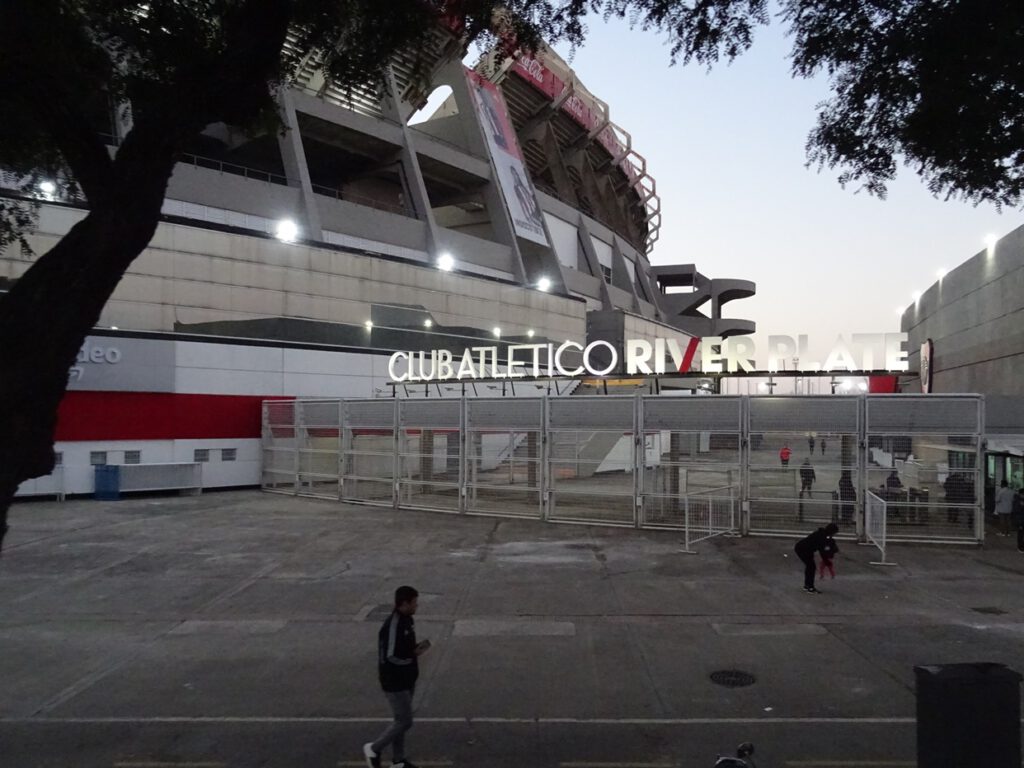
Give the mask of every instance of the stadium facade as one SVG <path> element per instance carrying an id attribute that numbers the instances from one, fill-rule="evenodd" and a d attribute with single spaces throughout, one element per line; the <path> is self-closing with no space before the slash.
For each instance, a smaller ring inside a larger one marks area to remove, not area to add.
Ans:
<path id="1" fill-rule="evenodd" d="M 392 352 L 551 342 L 727 336 L 753 332 L 754 322 L 726 317 L 726 304 L 756 291 L 751 281 L 708 279 L 691 264 L 653 267 L 648 259 L 658 237 L 662 214 L 654 180 L 627 132 L 611 121 L 609 107 L 584 87 L 570 68 L 550 50 L 514 60 L 485 56 L 473 72 L 462 66 L 466 43 L 457 26 L 439 24 L 429 50 L 426 80 L 413 76 L 413 56 L 395 57 L 385 84 L 341 94 L 317 71 L 307 71 L 279 98 L 286 133 L 251 136 L 224 124 L 210 126 L 175 166 L 157 233 L 121 282 L 73 368 L 57 431 L 58 468 L 52 476 L 25 483 L 21 493 L 91 493 L 95 465 L 202 462 L 204 487 L 256 485 L 260 482 L 260 401 L 267 398 L 368 397 L 389 393 L 388 357 Z M 86 215 L 82 202 L 56 196 L 48 187 L 37 192 L 42 201 L 37 229 L 27 238 L 36 254 L 44 253 Z M 32 265 L 14 246 L 0 255 L 0 291 L 5 289 Z M 430 120 L 411 126 L 408 121 L 438 86 L 452 93 Z M 112 114 L 108 140 L 113 151 L 129 127 Z M 21 180 L 5 174 L 1 193 L 17 197 Z"/>
<path id="2" fill-rule="evenodd" d="M 998 239 L 992 238 L 984 249 L 935 281 L 902 315 L 902 330 L 908 333 L 910 368 L 920 374 L 902 379 L 902 391 L 931 393 L 976 392 L 985 395 L 986 451 L 984 472 L 986 508 L 992 510 L 996 490 L 1004 479 L 1016 490 L 1024 486 L 1024 225 Z"/>

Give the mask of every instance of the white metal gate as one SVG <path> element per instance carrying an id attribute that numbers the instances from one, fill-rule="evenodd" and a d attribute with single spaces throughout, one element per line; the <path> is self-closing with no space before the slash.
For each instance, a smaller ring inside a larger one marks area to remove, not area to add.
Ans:
<path id="1" fill-rule="evenodd" d="M 984 413 L 980 396 L 896 395 L 868 396 L 635 396 L 540 398 L 465 398 L 266 401 L 263 410 L 262 486 L 265 490 L 387 506 L 596 524 L 682 530 L 687 544 L 734 531 L 764 535 L 800 535 L 827 522 L 837 522 L 843 536 L 878 539 L 879 528 L 865 531 L 865 501 L 872 492 L 884 505 L 884 543 L 915 540 L 960 543 L 984 540 L 979 494 Z"/>

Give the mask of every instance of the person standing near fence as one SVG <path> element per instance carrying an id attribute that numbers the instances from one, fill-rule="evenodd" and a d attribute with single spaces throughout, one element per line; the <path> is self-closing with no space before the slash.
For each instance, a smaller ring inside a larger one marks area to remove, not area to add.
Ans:
<path id="1" fill-rule="evenodd" d="M 824 456 L 826 449 L 826 440 L 823 436 L 820 440 L 820 445 L 821 455 Z"/>
<path id="2" fill-rule="evenodd" d="M 850 470 L 842 470 L 838 486 L 838 495 L 841 502 L 841 522 L 845 525 L 853 524 L 854 510 L 856 499 L 856 491 L 853 484 Z"/>
<path id="3" fill-rule="evenodd" d="M 792 452 L 787 443 L 783 447 L 780 451 L 779 454 L 780 461 L 783 467 L 787 467 L 789 462 Z"/>
<path id="4" fill-rule="evenodd" d="M 393 753 L 392 768 L 417 768 L 406 759 L 404 737 L 413 724 L 413 697 L 418 674 L 418 659 L 429 647 L 429 640 L 417 644 L 413 617 L 417 610 L 418 592 L 412 586 L 402 586 L 396 590 L 394 598 L 394 610 L 384 622 L 378 634 L 378 669 L 379 681 L 393 713 L 393 721 L 375 742 L 364 744 L 363 751 L 368 768 L 380 768 L 382 751 L 390 744 Z"/>
<path id="5" fill-rule="evenodd" d="M 794 550 L 804 565 L 804 591 L 813 594 L 819 593 L 815 586 L 816 567 L 815 562 L 815 553 L 819 553 L 823 559 L 827 559 L 832 553 L 839 551 L 832 537 L 839 531 L 838 526 L 832 522 L 824 527 L 818 529 L 796 543 Z"/>
<path id="6" fill-rule="evenodd" d="M 810 497 L 813 484 L 816 479 L 816 474 L 809 457 L 803 461 L 799 471 L 801 482 L 800 498 L 802 498 L 806 492 Z"/>
<path id="7" fill-rule="evenodd" d="M 1015 524 L 1017 528 L 1017 545 L 1018 551 L 1024 553 L 1024 486 L 1018 490 L 1014 500 L 1012 515 Z"/>
<path id="8" fill-rule="evenodd" d="M 1005 536 L 1010 536 L 1010 531 L 1009 527 L 1010 519 L 1013 510 L 1014 492 L 1008 486 L 1008 482 L 1004 477 L 996 494 L 994 512 L 998 526 L 1000 535 Z"/>

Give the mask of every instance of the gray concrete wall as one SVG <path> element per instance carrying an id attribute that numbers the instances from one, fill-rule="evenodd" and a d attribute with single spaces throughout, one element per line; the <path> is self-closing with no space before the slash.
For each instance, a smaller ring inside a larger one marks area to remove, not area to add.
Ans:
<path id="1" fill-rule="evenodd" d="M 902 328 L 909 336 L 910 370 L 919 370 L 921 344 L 930 337 L 934 345 L 932 361 L 933 393 L 970 392 L 997 395 L 1024 395 L 1024 225 L 1002 238 L 993 246 L 972 257 L 931 286 L 916 304 L 909 307 L 902 317 Z M 920 391 L 920 380 L 915 376 L 903 380 L 904 391 Z"/>

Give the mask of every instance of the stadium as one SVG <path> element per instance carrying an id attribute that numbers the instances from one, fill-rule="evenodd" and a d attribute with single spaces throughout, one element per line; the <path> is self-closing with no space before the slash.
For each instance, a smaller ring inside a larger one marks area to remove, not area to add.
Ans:
<path id="1" fill-rule="evenodd" d="M 602 340 L 619 347 L 623 339 L 672 340 L 751 333 L 755 323 L 727 317 L 726 304 L 756 291 L 751 281 L 707 278 L 692 264 L 651 266 L 662 218 L 655 180 L 627 131 L 612 121 L 609 106 L 585 87 L 569 66 L 549 49 L 510 60 L 489 52 L 472 70 L 462 64 L 468 45 L 457 23 L 437 23 L 423 76 L 410 53 L 394 57 L 385 83 L 342 94 L 317 71 L 305 71 L 278 99 L 286 132 L 251 136 L 224 124 L 209 126 L 175 167 L 157 233 L 118 287 L 73 368 L 59 417 L 54 474 L 23 484 L 21 495 L 92 493 L 95 466 L 203 464 L 198 487 L 256 486 L 261 481 L 261 400 L 277 398 L 367 398 L 393 394 L 388 368 L 391 353 L 573 343 L 563 361 L 576 366 L 583 347 Z M 35 194 L 41 203 L 37 228 L 27 238 L 35 254 L 44 253 L 86 215 L 84 206 L 44 181 Z M 0 291 L 23 274 L 32 262 L 13 246 L 0 255 Z M 409 122 L 439 87 L 451 93 L 425 122 Z M 114 151 L 129 127 L 112 108 L 107 142 Z M 186 483 L 155 471 L 143 489 Z M 5 174 L 2 194 L 18 196 L 22 180 Z M 551 395 L 583 393 L 587 385 L 575 384 L 546 389 Z M 500 387 L 480 382 L 484 394 Z"/>

